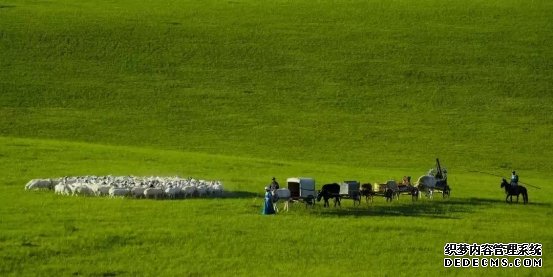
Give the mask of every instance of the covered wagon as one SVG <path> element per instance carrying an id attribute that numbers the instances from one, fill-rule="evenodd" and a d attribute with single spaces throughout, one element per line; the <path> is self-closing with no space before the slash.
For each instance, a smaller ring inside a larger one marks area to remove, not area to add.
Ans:
<path id="1" fill-rule="evenodd" d="M 360 182 L 356 181 L 344 181 L 340 186 L 340 196 L 343 197 L 350 198 L 357 197 L 360 193 Z"/>
<path id="2" fill-rule="evenodd" d="M 308 204 L 313 204 L 316 197 L 315 182 L 314 178 L 304 177 L 293 177 L 287 179 L 287 186 L 290 191 L 292 201 L 293 200 L 297 200 L 304 201 Z"/>
<path id="3" fill-rule="evenodd" d="M 361 197 L 360 188 L 360 182 L 358 181 L 344 181 L 340 186 L 340 197 L 352 199 L 355 206 L 360 204 Z"/>

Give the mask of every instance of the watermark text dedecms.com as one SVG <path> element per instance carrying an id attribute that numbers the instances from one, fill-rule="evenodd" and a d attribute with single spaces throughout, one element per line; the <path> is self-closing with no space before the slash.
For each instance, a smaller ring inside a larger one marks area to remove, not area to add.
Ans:
<path id="1" fill-rule="evenodd" d="M 444 255 L 449 257 L 444 257 L 444 267 L 542 267 L 542 243 L 487 243 L 479 244 L 475 243 L 471 244 L 465 243 L 447 243 L 444 247 Z"/>

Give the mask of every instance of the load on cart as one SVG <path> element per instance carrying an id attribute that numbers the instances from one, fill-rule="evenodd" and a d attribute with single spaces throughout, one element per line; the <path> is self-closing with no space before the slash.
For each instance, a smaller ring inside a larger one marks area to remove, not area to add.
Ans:
<path id="1" fill-rule="evenodd" d="M 436 167 L 429 170 L 429 172 L 425 175 L 420 177 L 417 182 L 417 186 L 419 190 L 425 193 L 427 197 L 432 198 L 434 190 L 442 193 L 443 198 L 448 198 L 451 193 L 451 189 L 448 184 L 447 179 L 447 169 L 441 167 L 439 159 L 437 157 L 436 162 Z"/>

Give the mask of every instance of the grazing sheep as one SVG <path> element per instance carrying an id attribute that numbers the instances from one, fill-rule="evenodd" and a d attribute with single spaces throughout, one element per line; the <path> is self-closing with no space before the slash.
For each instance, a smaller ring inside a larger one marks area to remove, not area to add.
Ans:
<path id="1" fill-rule="evenodd" d="M 69 186 L 65 184 L 61 183 L 60 183 L 55 186 L 55 194 L 64 195 L 69 195 L 71 194 L 71 190 Z"/>
<path id="2" fill-rule="evenodd" d="M 196 193 L 197 192 L 199 197 L 203 197 L 207 195 L 207 186 L 203 185 L 199 185 L 196 189 Z"/>
<path id="3" fill-rule="evenodd" d="M 165 189 L 165 194 L 166 194 L 168 198 L 173 199 L 177 196 L 176 195 L 180 194 L 181 190 L 179 187 L 175 187 L 171 186 L 169 188 Z"/>
<path id="4" fill-rule="evenodd" d="M 217 182 L 217 183 L 212 186 L 211 189 L 212 195 L 222 197 L 223 195 L 223 188 L 222 184 L 221 184 Z"/>
<path id="5" fill-rule="evenodd" d="M 109 191 L 111 187 L 108 185 L 99 185 L 96 192 L 96 195 L 101 196 L 105 196 L 109 195 Z"/>
<path id="6" fill-rule="evenodd" d="M 130 191 L 128 188 L 122 188 L 112 187 L 109 189 L 109 193 L 110 197 L 120 196 L 121 197 L 125 197 L 125 196 L 129 195 Z"/>
<path id="7" fill-rule="evenodd" d="M 167 198 L 187 197 L 196 196 L 202 197 L 211 196 L 223 196 L 223 184 L 219 181 L 211 181 L 200 179 L 187 178 L 183 179 L 177 176 L 167 177 L 152 176 L 150 177 L 125 176 L 109 176 L 67 176 L 57 179 L 35 179 L 28 182 L 25 186 L 25 190 L 38 189 L 54 189 L 56 194 L 81 195 L 94 195 L 99 196 L 110 195 L 111 197 L 118 196 L 126 196 L 131 195 L 135 197 L 161 198 L 167 195 Z"/>
<path id="8" fill-rule="evenodd" d="M 193 196 L 196 192 L 196 188 L 193 186 L 185 186 L 182 190 L 184 194 L 184 198 Z"/>
<path id="9" fill-rule="evenodd" d="M 133 187 L 131 190 L 131 195 L 136 198 L 141 198 L 145 197 L 144 190 L 145 192 L 145 188 L 141 187 Z"/>
<path id="10" fill-rule="evenodd" d="M 52 179 L 34 179 L 30 181 L 25 185 L 25 190 L 42 189 L 53 189 L 54 187 L 54 183 Z"/>
<path id="11" fill-rule="evenodd" d="M 148 188 L 144 190 L 144 194 L 146 198 L 152 198 L 157 199 L 163 197 L 163 195 L 164 193 L 162 189 L 158 188 Z"/>
<path id="12" fill-rule="evenodd" d="M 54 188 L 55 195 L 56 194 L 62 194 L 65 187 L 65 185 L 61 183 L 57 185 Z"/>
<path id="13" fill-rule="evenodd" d="M 74 196 L 79 195 L 87 196 L 91 196 L 95 195 L 93 189 L 86 184 L 84 183 L 78 183 L 73 186 L 73 190 L 72 191 Z"/>
<path id="14" fill-rule="evenodd" d="M 223 188 L 219 181 L 210 181 L 206 183 L 205 182 L 206 191 L 207 189 L 206 194 L 209 196 L 222 196 L 222 192 Z"/>

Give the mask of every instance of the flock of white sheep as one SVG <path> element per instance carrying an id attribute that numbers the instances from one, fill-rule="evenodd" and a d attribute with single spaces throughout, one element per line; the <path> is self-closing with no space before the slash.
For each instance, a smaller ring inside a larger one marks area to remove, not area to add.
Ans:
<path id="1" fill-rule="evenodd" d="M 50 179 L 33 179 L 26 184 L 25 190 L 44 189 L 54 190 L 56 194 L 65 195 L 99 196 L 120 197 L 151 198 L 170 198 L 168 199 L 195 197 L 219 197 L 223 196 L 223 184 L 219 181 L 209 181 L 190 178 L 183 179 L 177 176 L 173 177 L 160 177 L 112 176 L 87 176 L 65 177 Z"/>

